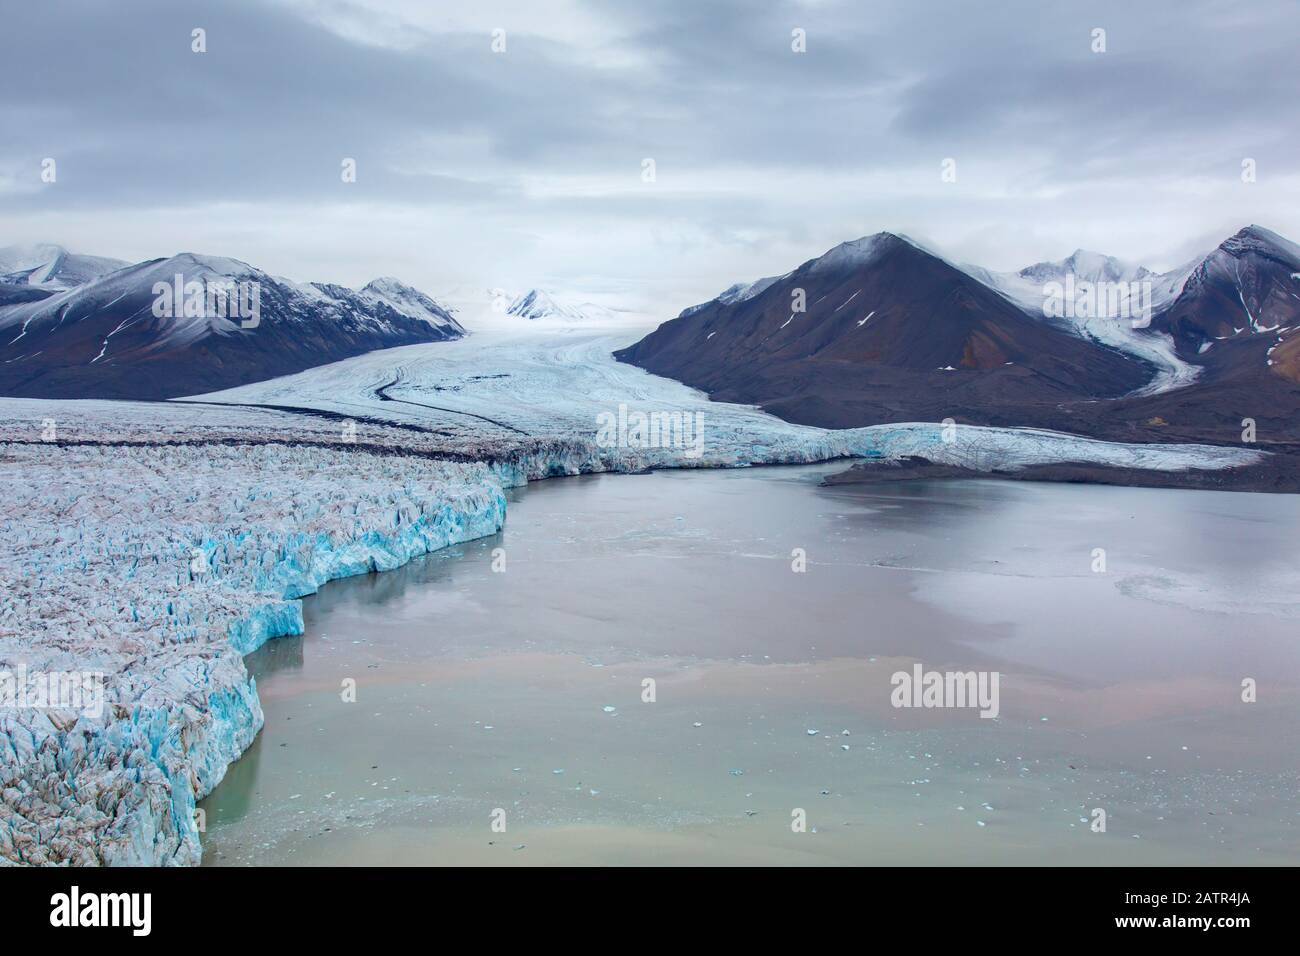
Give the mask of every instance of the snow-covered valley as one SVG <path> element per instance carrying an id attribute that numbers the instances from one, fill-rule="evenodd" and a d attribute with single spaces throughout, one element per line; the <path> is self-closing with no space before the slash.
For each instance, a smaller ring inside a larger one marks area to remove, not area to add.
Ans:
<path id="1" fill-rule="evenodd" d="M 897 457 L 922 454 L 934 461 L 987 471 L 1060 461 L 1157 469 L 1226 468 L 1258 462 L 1263 454 L 1249 449 L 1202 445 L 1136 445 L 1092 440 L 1053 431 L 915 422 L 832 430 L 791 424 L 752 406 L 713 402 L 703 392 L 613 359 L 610 353 L 636 339 L 636 332 L 598 327 L 553 326 L 543 330 L 480 332 L 458 342 L 383 350 L 294 375 L 188 399 L 217 404 L 307 408 L 340 416 L 432 430 L 429 440 L 448 451 L 493 440 L 507 444 L 568 441 L 587 444 L 571 471 L 812 462 L 842 457 Z M 697 457 L 685 455 L 683 448 L 645 442 L 606 447 L 599 441 L 602 415 L 617 415 L 621 405 L 631 412 L 701 415 L 704 451 Z"/>

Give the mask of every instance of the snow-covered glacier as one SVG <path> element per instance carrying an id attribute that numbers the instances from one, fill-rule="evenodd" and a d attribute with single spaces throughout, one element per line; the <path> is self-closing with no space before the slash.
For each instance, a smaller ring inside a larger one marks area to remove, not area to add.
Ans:
<path id="1" fill-rule="evenodd" d="M 611 353 L 639 337 L 639 331 L 613 333 L 607 328 L 576 326 L 541 330 L 478 332 L 458 342 L 382 350 L 298 374 L 195 398 L 203 402 L 274 407 L 303 406 L 334 415 L 440 431 L 450 447 L 459 442 L 482 449 L 484 442 L 519 443 L 549 441 L 591 446 L 591 470 L 628 470 L 638 467 L 711 467 L 820 461 L 840 457 L 922 456 L 987 472 L 1062 461 L 1164 470 L 1232 468 L 1260 461 L 1264 453 L 1246 448 L 1183 444 L 1140 445 L 1093 440 L 1045 430 L 960 425 L 946 431 L 940 423 L 904 423 L 835 430 L 790 424 L 752 406 L 714 402 L 696 389 L 614 360 Z M 702 444 L 699 455 L 686 455 L 686 448 L 633 442 L 601 443 L 601 417 L 617 416 L 622 408 L 631 413 L 687 415 L 701 424 Z"/>
<path id="2" fill-rule="evenodd" d="M 1260 460 L 1254 450 L 1190 445 L 1123 445 L 1043 431 L 911 423 L 834 431 L 788 424 L 756 408 L 711 402 L 701 392 L 614 361 L 609 352 L 627 342 L 606 332 L 563 327 L 524 334 L 477 334 L 467 341 L 385 350 L 296 375 L 181 402 L 160 403 L 0 399 L 0 477 L 7 489 L 0 520 L 0 670 L 102 674 L 104 705 L 98 712 L 0 707 L 0 864 L 196 864 L 201 852 L 194 810 L 256 736 L 264 717 L 242 657 L 272 637 L 302 632 L 301 598 L 333 578 L 396 567 L 419 555 L 500 530 L 505 518 L 505 487 L 554 476 L 663 467 L 721 467 L 912 455 L 989 471 L 1058 460 L 1164 469 L 1237 467 Z M 676 416 L 699 442 L 648 442 L 602 426 L 635 413 Z"/>

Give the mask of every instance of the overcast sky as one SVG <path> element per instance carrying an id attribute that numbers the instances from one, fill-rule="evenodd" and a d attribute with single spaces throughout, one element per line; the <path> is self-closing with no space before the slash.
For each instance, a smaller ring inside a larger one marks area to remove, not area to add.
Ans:
<path id="1" fill-rule="evenodd" d="M 737 280 L 784 272 L 840 241 L 885 229 L 915 236 L 955 259 L 1007 270 L 1086 247 L 1168 269 L 1253 221 L 1300 241 L 1300 5 L 1294 0 L 1147 0 L 1140 2 L 837 0 L 528 0 L 524 2 L 381 0 L 26 0 L 5 6 L 0 42 L 0 245 L 53 240 L 78 251 L 135 260 L 189 251 L 229 255 L 290 278 L 358 283 L 389 273 L 433 292 L 455 285 L 541 286 L 629 304 L 666 317 Z M 357 182 L 342 182 L 343 158 L 357 160 Z M 205 29 L 207 53 L 191 52 L 193 29 Z M 56 160 L 57 182 L 40 181 L 46 157 Z M 1242 182 L 1244 158 L 1256 160 L 1257 182 Z M 956 160 L 956 182 L 942 181 L 941 163 Z M 791 50 L 794 29 L 806 32 L 806 53 Z M 1093 53 L 1093 29 L 1105 29 L 1105 53 Z M 646 158 L 655 160 L 655 182 L 642 181 Z M 505 52 L 492 52 L 496 29 L 505 30 Z"/>

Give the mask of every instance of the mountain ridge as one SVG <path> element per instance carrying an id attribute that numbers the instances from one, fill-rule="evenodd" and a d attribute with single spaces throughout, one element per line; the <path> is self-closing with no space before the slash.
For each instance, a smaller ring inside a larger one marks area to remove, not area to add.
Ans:
<path id="1" fill-rule="evenodd" d="M 37 299 L 0 302 L 0 394 L 17 397 L 162 399 L 223 388 L 287 374 L 380 348 L 457 338 L 465 333 L 455 318 L 418 290 L 392 279 L 377 279 L 358 290 L 327 283 L 301 283 L 275 277 L 241 260 L 184 251 L 170 257 L 136 263 Z"/>
<path id="2" fill-rule="evenodd" d="M 615 357 L 703 389 L 719 400 L 752 403 L 801 424 L 841 427 L 949 417 L 982 424 L 1047 427 L 1128 440 L 1171 440 L 1167 434 L 1230 442 L 1231 425 L 1254 411 L 1272 416 L 1274 431 L 1300 439 L 1298 428 L 1282 421 L 1291 410 L 1300 413 L 1300 349 L 1288 335 L 1300 325 L 1300 247 L 1264 227 L 1248 225 L 1184 268 L 1160 274 L 1134 263 L 1080 249 L 1062 261 L 1036 263 L 1010 274 L 955 263 L 898 233 L 879 233 L 837 245 L 783 275 L 730 286 L 712 300 L 685 309 Z M 1126 312 L 1107 312 L 1106 299 L 1089 286 L 1115 284 L 1135 296 L 1113 298 Z M 1059 285 L 1077 298 L 1055 315 L 1048 301 Z M 1172 424 L 1160 409 L 1182 420 Z"/>

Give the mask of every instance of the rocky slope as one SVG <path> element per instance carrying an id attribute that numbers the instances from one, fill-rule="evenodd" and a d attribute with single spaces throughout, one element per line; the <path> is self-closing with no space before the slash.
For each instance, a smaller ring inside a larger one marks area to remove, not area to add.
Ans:
<path id="1" fill-rule="evenodd" d="M 1049 424 L 1062 402 L 1118 397 L 1140 387 L 1152 373 L 1141 361 L 1033 317 L 973 277 L 904 238 L 885 233 L 839 246 L 778 279 L 764 280 L 738 292 L 734 289 L 666 324 L 637 344 L 616 354 L 619 359 L 707 390 L 720 400 L 753 402 L 789 420 L 833 428 L 892 421 L 939 420 L 950 417 L 993 424 Z"/>

